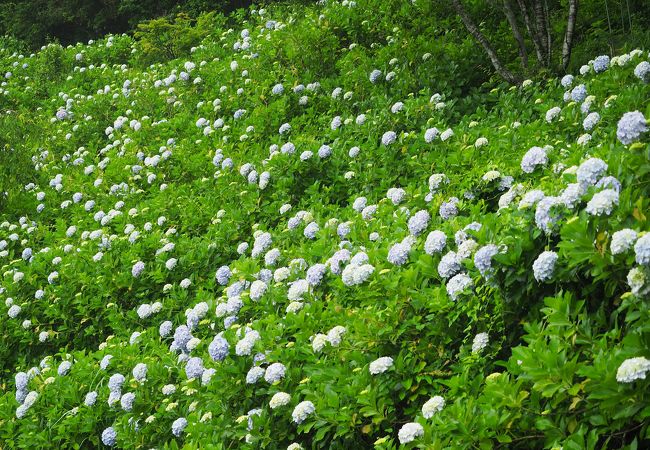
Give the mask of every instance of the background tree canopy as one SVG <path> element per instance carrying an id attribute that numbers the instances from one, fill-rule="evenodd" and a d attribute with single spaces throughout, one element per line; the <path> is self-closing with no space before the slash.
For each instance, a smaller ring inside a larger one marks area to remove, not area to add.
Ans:
<path id="1" fill-rule="evenodd" d="M 477 86 L 488 80 L 495 71 L 503 78 L 512 83 L 535 74 L 553 73 L 558 74 L 570 70 L 570 59 L 572 50 L 580 61 L 596 53 L 613 54 L 636 46 L 647 47 L 650 42 L 650 11 L 645 0 L 463 0 L 453 1 L 429 0 L 434 16 L 413 17 L 401 13 L 397 2 L 385 6 L 394 10 L 389 26 L 410 30 L 415 40 L 427 35 L 438 39 L 449 59 L 459 62 L 465 70 L 465 86 Z M 0 2 L 0 33 L 18 40 L 11 45 L 17 50 L 33 50 L 51 41 L 57 41 L 64 45 L 101 37 L 109 33 L 135 32 L 140 27 L 138 38 L 145 39 L 145 58 L 139 60 L 144 63 L 159 62 L 179 56 L 191 47 L 192 42 L 205 36 L 210 25 L 221 25 L 224 21 L 202 20 L 198 29 L 192 30 L 197 18 L 210 12 L 227 14 L 251 5 L 251 0 L 230 0 L 219 2 L 204 0 L 6 0 Z M 451 45 L 449 40 L 471 42 L 471 54 L 458 53 L 459 45 Z M 164 29 L 167 35 L 155 45 L 150 38 Z M 152 23 L 142 23 L 151 20 L 159 20 Z M 350 33 L 351 28 L 340 33 Z"/>
<path id="2" fill-rule="evenodd" d="M 31 48 L 38 47 L 52 40 L 57 40 L 63 44 L 69 44 L 99 37 L 109 33 L 121 33 L 131 31 L 142 21 L 175 14 L 179 12 L 186 12 L 195 17 L 202 12 L 216 10 L 222 12 L 229 12 L 249 5 L 251 0 L 230 0 L 217 2 L 208 0 L 35 0 L 0 1 L 0 33 L 14 36 L 25 42 Z"/>

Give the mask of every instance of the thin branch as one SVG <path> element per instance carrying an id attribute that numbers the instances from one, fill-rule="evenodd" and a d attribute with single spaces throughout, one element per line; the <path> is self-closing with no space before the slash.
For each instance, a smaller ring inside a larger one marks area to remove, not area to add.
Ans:
<path id="1" fill-rule="evenodd" d="M 511 0 L 503 0 L 504 13 L 511 27 L 514 37 L 518 44 L 519 53 L 521 58 L 521 63 L 523 68 L 527 70 L 528 64 L 528 57 L 524 39 L 520 31 L 517 21 L 516 16 L 512 7 Z"/>
<path id="2" fill-rule="evenodd" d="M 495 51 L 485 36 L 480 31 L 467 12 L 459 0 L 452 0 L 453 6 L 459 16 L 470 34 L 481 44 L 491 61 L 497 73 L 508 82 L 512 84 L 519 84 L 518 78 L 507 69 L 503 65 L 499 59 Z"/>

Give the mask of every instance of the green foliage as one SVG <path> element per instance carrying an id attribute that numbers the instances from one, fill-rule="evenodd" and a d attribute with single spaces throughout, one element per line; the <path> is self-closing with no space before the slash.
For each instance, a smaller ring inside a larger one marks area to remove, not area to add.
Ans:
<path id="1" fill-rule="evenodd" d="M 139 63 L 146 65 L 166 61 L 177 58 L 183 55 L 189 55 L 191 48 L 199 44 L 212 30 L 220 28 L 224 23 L 224 16 L 211 12 L 199 16 L 197 20 L 193 20 L 186 13 L 180 13 L 172 20 L 161 18 L 139 23 L 134 35 L 138 42 Z"/>
<path id="2" fill-rule="evenodd" d="M 309 6 L 273 5 L 225 17 L 218 14 L 184 14 L 142 23 L 134 36 L 112 35 L 87 45 L 50 45 L 27 57 L 10 38 L 0 56 L 0 73 L 6 73 L 0 97 L 0 443 L 5 448 L 102 448 L 102 431 L 113 426 L 117 435 L 116 448 L 285 448 L 296 442 L 306 449 L 646 448 L 649 444 L 650 376 L 627 383 L 616 379 L 620 365 L 632 357 L 650 358 L 650 270 L 633 249 L 613 254 L 613 233 L 628 228 L 642 236 L 650 233 L 650 149 L 647 132 L 629 146 L 617 139 L 617 122 L 630 110 L 650 116 L 650 85 L 634 74 L 635 66 L 648 59 L 648 50 L 629 52 L 596 75 L 592 65 L 567 88 L 554 77 L 510 87 L 498 82 L 480 85 L 493 74 L 480 49 L 458 26 L 457 18 L 444 2 L 360 1 Z M 622 187 L 610 214 L 592 215 L 586 207 L 603 187 L 588 182 L 574 201 L 552 206 L 548 231 L 542 230 L 543 209 L 522 200 L 534 189 L 557 199 L 577 180 L 576 169 L 590 158 L 601 158 Z M 518 63 L 498 9 L 478 0 L 468 7 L 513 65 Z M 472 284 L 454 297 L 439 264 L 451 252 Z M 246 382 L 250 369 L 284 363 L 285 376 L 276 382 Z M 126 378 L 119 394 L 136 394 L 132 410 L 110 402 L 109 377 L 119 373 Z M 539 282 L 532 267 L 547 249 L 559 257 L 548 280 Z M 522 171 L 521 159 L 532 146 L 543 147 L 548 160 L 530 173 Z M 188 357 L 197 357 L 213 372 L 211 380 L 189 379 L 186 370 Z M 578 66 L 600 55 L 598 44 L 583 35 Z M 30 372 L 26 390 L 39 395 L 31 407 L 21 410 L 20 372 Z M 361 283 L 350 283 L 348 270 L 365 259 L 373 269 Z M 406 423 L 420 423 L 424 436 L 401 444 L 399 432 Z M 583 104 L 564 99 L 565 91 L 583 83 L 591 97 Z M 188 323 L 194 339 L 181 353 L 173 334 Z M 221 361 L 211 356 L 210 344 L 219 335 L 231 345 Z M 291 413 L 301 401 L 312 401 L 315 411 L 298 424 Z M 447 241 L 442 252 L 427 249 L 428 233 L 442 231 Z M 423 210 L 431 215 L 422 234 L 411 231 L 412 217 Z M 490 244 L 498 248 L 486 272 L 476 252 Z M 403 264 L 392 263 L 395 243 L 411 243 Z M 130 15 L 146 14 L 147 2 L 121 2 Z M 371 374 L 370 365 L 381 356 L 394 361 L 383 373 Z M 586 109 L 600 114 L 600 122 L 585 136 Z M 434 395 L 446 404 L 430 416 L 422 408 Z M 289 404 L 271 409 L 270 400 L 280 391 L 291 395 Z M 457 214 L 443 219 L 440 207 L 456 196 Z M 647 277 L 638 291 L 627 278 L 634 269 Z M 336 265 L 331 258 L 344 248 L 356 259 Z M 273 242 L 253 254 L 257 238 L 268 231 Z M 260 334 L 248 353 L 241 341 L 252 329 Z M 318 264 L 326 265 L 319 283 L 307 274 Z M 147 364 L 146 380 L 137 380 L 133 371 L 137 364 Z M 214 275 L 224 265 L 232 277 L 223 285 Z M 339 341 L 322 337 L 339 326 L 346 327 Z M 172 424 L 183 417 L 189 425 L 176 437 Z M 306 278 L 314 283 L 300 296 L 293 291 Z M 425 139 L 432 127 L 445 132 L 445 138 Z M 392 187 L 405 190 L 400 202 L 387 193 Z M 253 296 L 260 280 L 267 280 L 262 297 Z M 68 373 L 57 373 L 63 360 L 73 363 Z M 312 238 L 304 231 L 312 221 L 319 228 Z M 387 131 L 395 132 L 394 143 L 381 143 Z M 159 331 L 167 319 L 173 324 L 170 335 Z M 545 119 L 552 107 L 561 108 L 556 119 Z M 98 401 L 87 406 L 86 394 L 95 391 Z M 373 84 L 368 77 L 375 68 L 382 73 Z M 266 255 L 272 248 L 280 252 L 276 262 Z M 589 2 L 585 14 L 600 13 Z M 358 208 L 362 196 L 369 209 Z"/>

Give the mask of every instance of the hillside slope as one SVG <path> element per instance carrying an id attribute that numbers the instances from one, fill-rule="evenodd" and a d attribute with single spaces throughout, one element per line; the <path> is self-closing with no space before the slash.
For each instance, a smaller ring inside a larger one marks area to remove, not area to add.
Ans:
<path id="1" fill-rule="evenodd" d="M 140 70 L 127 64 L 137 46 L 125 35 L 67 48 L 52 45 L 33 55 L 2 54 L 0 68 L 5 75 L 0 97 L 4 194 L 0 212 L 1 315 L 0 440 L 4 448 L 90 448 L 109 445 L 121 448 L 554 448 L 637 448 L 648 444 L 650 333 L 648 304 L 650 289 L 650 155 L 646 119 L 650 114 L 650 66 L 646 49 L 611 58 L 597 55 L 574 76 L 510 88 L 498 87 L 485 95 L 474 113 L 432 81 L 443 62 L 395 32 L 368 48 L 331 39 L 329 17 L 351 17 L 352 24 L 368 13 L 365 4 L 343 1 L 288 15 L 285 9 L 253 12 L 239 30 L 218 30 L 186 58 Z"/>

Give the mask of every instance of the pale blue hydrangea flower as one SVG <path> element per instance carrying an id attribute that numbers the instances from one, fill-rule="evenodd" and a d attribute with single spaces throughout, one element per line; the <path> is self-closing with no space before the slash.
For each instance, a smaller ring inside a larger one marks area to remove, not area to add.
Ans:
<path id="1" fill-rule="evenodd" d="M 370 82 L 373 83 L 373 84 L 378 82 L 382 76 L 382 72 L 380 70 L 376 69 L 375 69 L 370 73 L 369 78 Z"/>
<path id="2" fill-rule="evenodd" d="M 461 273 L 456 275 L 447 282 L 446 289 L 448 294 L 453 301 L 457 300 L 460 294 L 466 290 L 472 288 L 473 282 L 471 278 L 467 274 Z"/>
<path id="3" fill-rule="evenodd" d="M 650 265 L 650 233 L 646 233 L 638 239 L 634 247 L 635 255 L 635 259 L 638 264 L 643 265 Z"/>
<path id="4" fill-rule="evenodd" d="M 598 158 L 590 158 L 581 164 L 578 168 L 576 172 L 577 179 L 580 184 L 587 186 L 595 184 L 603 175 L 607 171 L 608 165 L 604 161 Z"/>
<path id="5" fill-rule="evenodd" d="M 306 420 L 310 415 L 314 413 L 315 409 L 314 404 L 310 401 L 303 401 L 297 405 L 294 409 L 292 413 L 292 418 L 295 424 L 300 424 Z"/>
<path id="6" fill-rule="evenodd" d="M 108 367 L 110 363 L 110 361 L 113 357 L 113 356 L 109 354 L 110 355 L 105 355 L 100 362 L 100 367 L 102 370 L 106 370 Z"/>
<path id="7" fill-rule="evenodd" d="M 264 257 L 265 265 L 270 266 L 274 266 L 281 255 L 281 254 L 280 250 L 276 248 L 270 250 L 266 253 Z"/>
<path id="8" fill-rule="evenodd" d="M 138 261 L 133 265 L 132 270 L 132 276 L 137 278 L 138 277 L 139 277 L 144 270 L 145 266 L 144 262 L 140 261 Z"/>
<path id="9" fill-rule="evenodd" d="M 217 281 L 220 285 L 224 286 L 229 283 L 227 282 L 229 281 L 232 274 L 229 267 L 227 266 L 221 266 L 217 271 L 216 275 L 215 276 L 217 280 Z"/>
<path id="10" fill-rule="evenodd" d="M 73 364 L 69 361 L 63 361 L 59 366 L 57 371 L 58 375 L 63 376 L 67 375 L 72 365 Z"/>
<path id="11" fill-rule="evenodd" d="M 307 282 L 312 286 L 316 286 L 320 284 L 326 271 L 327 265 L 319 263 L 312 266 L 307 270 L 306 277 Z"/>
<path id="12" fill-rule="evenodd" d="M 405 240 L 399 243 L 394 244 L 389 250 L 387 260 L 391 263 L 398 266 L 402 265 L 408 261 L 409 254 L 411 250 L 411 243 Z"/>
<path id="13" fill-rule="evenodd" d="M 344 223 L 340 223 L 337 227 L 337 234 L 341 239 L 345 239 L 345 238 L 350 232 L 351 231 L 349 222 L 342 222 Z"/>
<path id="14" fill-rule="evenodd" d="M 123 410 L 128 412 L 132 410 L 134 401 L 135 399 L 135 394 L 133 393 L 127 393 L 123 395 L 122 396 L 120 402 L 121 406 Z"/>
<path id="15" fill-rule="evenodd" d="M 188 379 L 200 378 L 203 373 L 204 369 L 203 362 L 200 357 L 191 357 L 187 362 L 185 369 L 185 372 Z"/>
<path id="16" fill-rule="evenodd" d="M 15 305 L 14 303 L 9 309 L 7 313 L 10 318 L 16 318 L 20 313 L 22 309 L 19 305 Z"/>
<path id="17" fill-rule="evenodd" d="M 437 128 L 433 127 L 434 128 L 430 128 L 425 131 L 424 138 L 426 143 L 430 143 L 434 141 L 438 136 L 440 132 Z"/>
<path id="18" fill-rule="evenodd" d="M 399 112 L 403 109 L 404 105 L 404 103 L 400 101 L 398 101 L 391 106 L 391 111 L 394 115 L 395 114 Z"/>
<path id="19" fill-rule="evenodd" d="M 611 241 L 610 248 L 612 254 L 616 255 L 624 253 L 632 248 L 637 238 L 637 232 L 631 229 L 623 229 L 613 233 Z"/>
<path id="20" fill-rule="evenodd" d="M 599 123 L 601 118 L 599 114 L 596 112 L 589 113 L 583 122 L 583 126 L 586 131 L 590 131 Z"/>
<path id="21" fill-rule="evenodd" d="M 637 65 L 634 70 L 634 75 L 638 78 L 646 83 L 650 81 L 650 62 L 646 61 L 643 61 Z"/>
<path id="22" fill-rule="evenodd" d="M 268 286 L 264 281 L 260 280 L 255 280 L 251 285 L 250 291 L 249 295 L 251 300 L 255 301 L 259 301 L 266 292 Z"/>
<path id="23" fill-rule="evenodd" d="M 301 153 L 300 158 L 301 161 L 306 161 L 310 159 L 313 155 L 313 152 L 311 151 L 305 151 Z"/>
<path id="24" fill-rule="evenodd" d="M 284 144 L 283 144 L 280 149 L 281 153 L 290 155 L 294 154 L 296 150 L 295 146 L 292 142 L 288 142 Z"/>
<path id="25" fill-rule="evenodd" d="M 133 377 L 138 381 L 141 382 L 146 380 L 147 370 L 147 365 L 144 363 L 137 363 L 132 372 Z"/>
<path id="26" fill-rule="evenodd" d="M 304 236 L 309 239 L 315 239 L 316 235 L 320 229 L 317 223 L 315 222 L 310 222 L 305 228 L 303 232 Z"/>
<path id="27" fill-rule="evenodd" d="M 246 376 L 246 383 L 249 384 L 254 384 L 265 375 L 265 370 L 261 367 L 257 366 L 253 366 L 248 372 Z"/>
<path id="28" fill-rule="evenodd" d="M 286 368 L 282 363 L 273 363 L 267 367 L 264 377 L 266 381 L 270 384 L 276 383 L 281 380 L 285 376 Z"/>
<path id="29" fill-rule="evenodd" d="M 546 114 L 545 118 L 548 123 L 550 123 L 554 120 L 559 116 L 561 112 L 561 108 L 556 106 L 548 110 Z"/>
<path id="30" fill-rule="evenodd" d="M 600 73 L 604 72 L 609 66 L 610 60 L 609 56 L 605 55 L 601 55 L 594 59 L 593 66 L 594 70 L 597 74 Z"/>
<path id="31" fill-rule="evenodd" d="M 352 206 L 353 208 L 356 212 L 360 212 L 366 207 L 367 203 L 367 198 L 365 197 L 357 197 L 354 201 Z"/>
<path id="32" fill-rule="evenodd" d="M 571 91 L 571 99 L 575 102 L 579 103 L 583 101 L 584 101 L 587 96 L 587 92 L 586 88 L 584 84 L 580 84 L 580 85 L 574 87 Z"/>
<path id="33" fill-rule="evenodd" d="M 273 95 L 281 95 L 284 91 L 284 86 L 280 83 L 273 85 L 272 91 Z"/>
<path id="34" fill-rule="evenodd" d="M 615 177 L 611 176 L 605 176 L 596 183 L 596 187 L 601 189 L 605 188 L 609 188 L 614 190 L 619 193 L 622 187 L 620 182 Z"/>
<path id="35" fill-rule="evenodd" d="M 648 131 L 646 120 L 643 114 L 640 111 L 626 112 L 619 121 L 617 128 L 617 137 L 622 144 L 628 145 L 638 140 L 642 134 Z"/>
<path id="36" fill-rule="evenodd" d="M 627 358 L 619 367 L 616 376 L 617 381 L 621 383 L 631 383 L 637 380 L 646 378 L 646 374 L 650 369 L 650 360 L 644 357 Z"/>
<path id="37" fill-rule="evenodd" d="M 178 349 L 185 351 L 187 343 L 192 339 L 192 335 L 188 326 L 184 325 L 179 325 L 181 326 L 177 327 L 174 333 L 174 339 L 173 343 L 175 344 Z"/>
<path id="38" fill-rule="evenodd" d="M 396 140 L 397 136 L 395 132 L 393 131 L 387 131 L 382 135 L 382 139 L 381 140 L 382 144 L 387 146 L 393 144 Z"/>
<path id="39" fill-rule="evenodd" d="M 451 197 L 447 202 L 442 203 L 439 209 L 439 214 L 443 220 L 447 220 L 455 217 L 458 213 L 458 209 L 457 205 L 459 201 L 459 199 L 455 197 Z"/>
<path id="40" fill-rule="evenodd" d="M 493 244 L 489 244 L 480 248 L 476 253 L 474 257 L 474 262 L 475 266 L 483 276 L 489 275 L 492 270 L 492 257 L 498 254 L 499 250 L 497 246 Z"/>
<path id="41" fill-rule="evenodd" d="M 567 74 L 561 80 L 561 85 L 565 88 L 569 88 L 572 84 L 574 79 L 573 75 Z"/>
<path id="42" fill-rule="evenodd" d="M 461 269 L 460 259 L 457 254 L 457 253 L 453 251 L 448 251 L 441 259 L 438 265 L 437 270 L 440 277 L 445 278 L 449 278 L 458 273 Z"/>
<path id="43" fill-rule="evenodd" d="M 176 419 L 172 424 L 172 434 L 177 437 L 179 437 L 183 432 L 187 426 L 188 424 L 187 420 L 183 417 Z"/>
<path id="44" fill-rule="evenodd" d="M 96 402 L 98 395 L 99 394 L 95 391 L 91 391 L 86 394 L 84 401 L 85 406 L 92 407 Z"/>
<path id="45" fill-rule="evenodd" d="M 435 230 L 428 234 L 424 247 L 426 253 L 430 255 L 441 252 L 445 247 L 447 238 L 445 233 L 439 230 Z"/>
<path id="46" fill-rule="evenodd" d="M 534 276 L 536 280 L 541 282 L 549 280 L 552 278 L 555 268 L 556 263 L 558 259 L 558 255 L 552 251 L 545 251 L 540 254 L 533 264 L 533 268 Z"/>
<path id="47" fill-rule="evenodd" d="M 101 437 L 102 443 L 107 446 L 114 446 L 116 443 L 117 438 L 117 434 L 114 428 L 113 427 L 109 427 L 103 430 Z"/>
<path id="48" fill-rule="evenodd" d="M 390 188 L 387 192 L 386 196 L 393 204 L 394 205 L 399 205 L 404 199 L 406 195 L 406 192 L 401 188 Z"/>
<path id="49" fill-rule="evenodd" d="M 552 196 L 548 196 L 539 201 L 536 206 L 535 215 L 535 220 L 536 226 L 547 234 L 552 233 L 556 224 L 560 218 L 559 214 L 552 214 L 552 209 L 553 207 L 561 204 L 561 200 L 557 197 Z"/>
<path id="50" fill-rule="evenodd" d="M 568 208 L 571 209 L 575 208 L 580 201 L 585 192 L 584 186 L 579 183 L 571 183 L 563 190 L 558 200 Z"/>
<path id="51" fill-rule="evenodd" d="M 330 156 L 332 152 L 330 146 L 324 144 L 319 148 L 318 152 L 318 156 L 322 159 L 324 159 Z"/>
<path id="52" fill-rule="evenodd" d="M 159 327 L 159 335 L 162 337 L 167 337 L 171 332 L 173 327 L 173 323 L 170 321 L 164 321 Z"/>
<path id="53" fill-rule="evenodd" d="M 539 166 L 545 166 L 548 162 L 548 157 L 545 150 L 540 147 L 531 147 L 522 159 L 521 164 L 521 169 L 526 173 L 531 173 Z"/>
<path id="54" fill-rule="evenodd" d="M 125 382 L 125 378 L 122 374 L 118 373 L 116 373 L 109 378 L 108 386 L 110 391 L 113 392 L 119 392 L 121 389 L 122 384 Z"/>
<path id="55" fill-rule="evenodd" d="M 341 249 L 334 253 L 327 263 L 329 265 L 330 269 L 333 273 L 337 275 L 341 274 L 341 264 L 350 260 L 351 254 L 349 250 L 345 249 Z"/>
<path id="56" fill-rule="evenodd" d="M 429 212 L 425 210 L 420 210 L 410 217 L 408 223 L 408 228 L 410 233 L 414 236 L 418 236 L 424 232 L 429 224 L 430 216 Z"/>
<path id="57" fill-rule="evenodd" d="M 223 361 L 229 353 L 229 349 L 230 347 L 228 342 L 223 336 L 217 335 L 210 344 L 208 348 L 208 352 L 211 358 L 215 361 Z"/>
<path id="58" fill-rule="evenodd" d="M 172 384 L 168 384 L 162 387 L 162 391 L 163 395 L 168 396 L 174 394 L 176 391 L 176 386 Z"/>
<path id="59" fill-rule="evenodd" d="M 591 215 L 599 216 L 608 215 L 612 213 L 614 207 L 618 205 L 619 199 L 618 191 L 611 189 L 606 189 L 596 193 L 588 203 L 585 211 Z"/>
<path id="60" fill-rule="evenodd" d="M 23 391 L 21 390 L 26 390 L 28 385 L 29 380 L 29 376 L 24 372 L 18 372 L 15 376 L 15 380 L 16 390 Z"/>
<path id="61" fill-rule="evenodd" d="M 343 283 L 347 286 L 351 286 L 358 285 L 363 283 L 371 276 L 375 269 L 372 265 L 368 264 L 353 264 L 351 263 L 345 267 L 341 275 Z"/>

